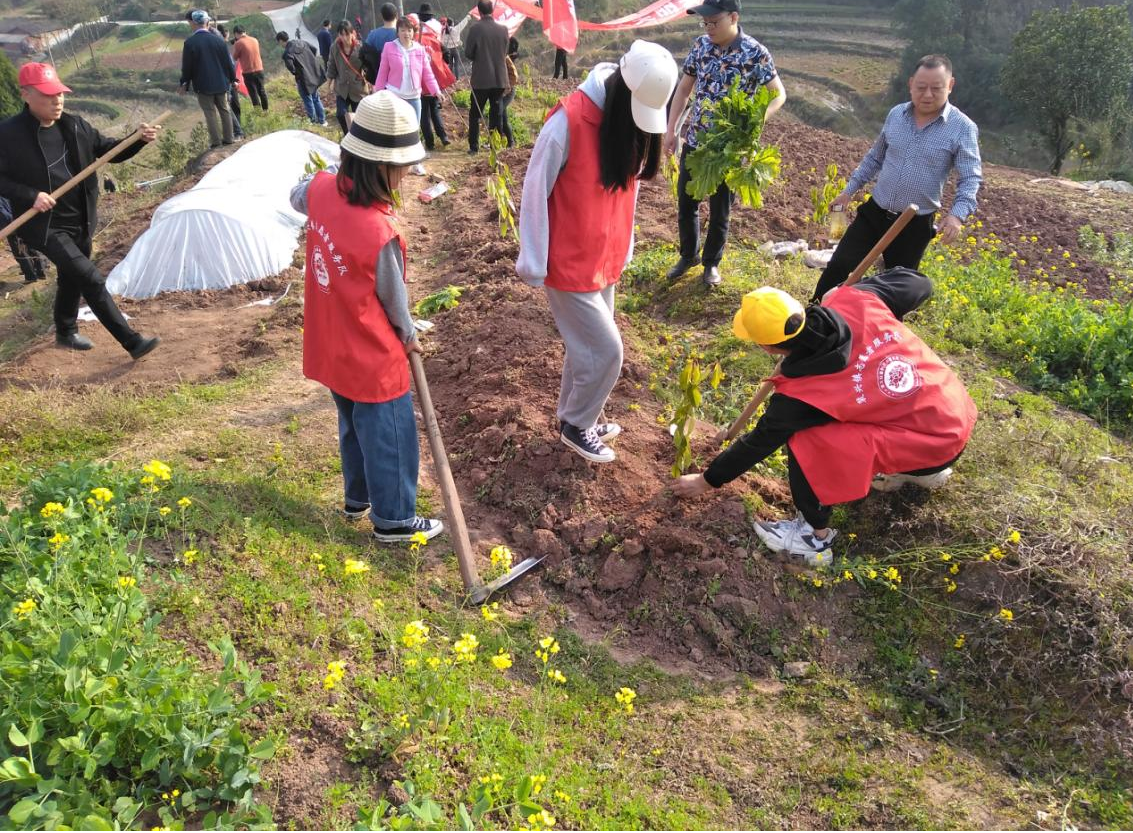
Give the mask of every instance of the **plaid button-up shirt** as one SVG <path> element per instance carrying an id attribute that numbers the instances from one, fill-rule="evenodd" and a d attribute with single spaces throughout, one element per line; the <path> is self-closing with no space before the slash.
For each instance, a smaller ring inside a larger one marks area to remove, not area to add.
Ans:
<path id="1" fill-rule="evenodd" d="M 711 126 L 704 108 L 705 104 L 718 101 L 725 96 L 736 78 L 740 78 L 741 89 L 751 95 L 760 86 L 769 83 L 777 74 L 772 57 L 766 48 L 751 36 L 744 34 L 742 28 L 733 42 L 724 47 L 716 46 L 706 34 L 698 37 L 683 64 L 683 72 L 696 79 L 684 140 L 689 149 L 696 148 L 699 133 Z"/>
<path id="2" fill-rule="evenodd" d="M 878 138 L 850 178 L 846 191 L 853 193 L 876 178 L 872 196 L 875 202 L 886 211 L 900 212 L 909 204 L 916 203 L 923 215 L 939 210 L 944 185 L 952 169 L 956 168 L 958 180 L 955 199 L 950 213 L 963 221 L 976 210 L 978 190 L 982 181 L 982 166 L 978 143 L 978 129 L 974 122 L 951 104 L 946 104 L 940 116 L 922 128 L 917 127 L 912 102 L 907 102 L 891 108 Z"/>

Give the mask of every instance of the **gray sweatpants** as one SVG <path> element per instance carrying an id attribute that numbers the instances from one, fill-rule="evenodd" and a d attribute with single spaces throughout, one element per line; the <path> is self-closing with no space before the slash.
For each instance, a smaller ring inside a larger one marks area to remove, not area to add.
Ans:
<path id="1" fill-rule="evenodd" d="M 608 398 L 620 375 L 623 356 L 622 340 L 614 319 L 614 284 L 599 291 L 589 292 L 567 292 L 545 287 L 550 309 L 565 346 L 565 354 L 558 410 L 558 418 L 580 429 L 587 429 L 595 425 Z"/>

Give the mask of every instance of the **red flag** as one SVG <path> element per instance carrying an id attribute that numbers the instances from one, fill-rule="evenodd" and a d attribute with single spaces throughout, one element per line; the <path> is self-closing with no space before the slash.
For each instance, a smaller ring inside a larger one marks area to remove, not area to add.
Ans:
<path id="1" fill-rule="evenodd" d="M 543 29 L 546 36 L 554 45 L 567 51 L 573 53 L 577 45 L 579 28 L 575 9 L 574 0 L 544 0 L 543 7 Z"/>

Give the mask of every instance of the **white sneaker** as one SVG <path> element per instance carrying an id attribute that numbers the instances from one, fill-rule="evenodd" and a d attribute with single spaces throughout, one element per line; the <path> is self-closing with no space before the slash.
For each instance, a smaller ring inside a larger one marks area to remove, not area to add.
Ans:
<path id="1" fill-rule="evenodd" d="M 422 176 L 426 176 L 426 170 L 422 163 L 418 163 L 412 166 L 411 171 L 414 175 Z"/>
<path id="2" fill-rule="evenodd" d="M 934 489 L 939 488 L 946 484 L 953 474 L 953 468 L 947 468 L 929 475 L 885 474 L 875 475 L 871 484 L 873 490 L 881 492 L 892 492 L 900 489 L 907 484 L 912 484 L 927 489 Z"/>
<path id="3" fill-rule="evenodd" d="M 800 516 L 795 519 L 774 522 L 758 521 L 753 524 L 754 530 L 766 546 L 774 552 L 783 552 L 804 558 L 808 566 L 815 567 L 829 566 L 833 561 L 832 544 L 838 533 L 836 529 L 831 529 L 825 540 L 817 537 L 812 526 Z"/>

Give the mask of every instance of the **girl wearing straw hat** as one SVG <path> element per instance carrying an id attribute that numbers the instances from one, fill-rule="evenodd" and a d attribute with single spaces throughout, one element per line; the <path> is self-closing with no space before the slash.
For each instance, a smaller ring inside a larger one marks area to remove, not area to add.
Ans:
<path id="1" fill-rule="evenodd" d="M 408 541 L 418 532 L 430 538 L 442 531 L 441 521 L 418 516 L 415 509 L 419 457 L 418 438 L 409 386 L 408 352 L 419 351 L 405 287 L 405 240 L 393 208 L 394 194 L 408 167 L 423 160 L 425 153 L 418 139 L 418 120 L 410 104 L 385 90 L 363 98 L 341 143 L 341 162 L 336 172 L 323 171 L 304 179 L 290 193 L 294 209 L 307 214 L 304 331 L 304 375 L 329 387 L 338 412 L 341 463 L 345 484 L 345 515 L 353 520 L 369 514 L 377 541 Z"/>
<path id="2" fill-rule="evenodd" d="M 578 90 L 562 99 L 550 114 L 535 143 L 525 178 L 520 215 L 520 251 L 516 266 L 518 275 L 531 286 L 545 286 L 548 304 L 566 348 L 558 409 L 561 442 L 589 461 L 603 463 L 615 460 L 614 452 L 602 442 L 621 433 L 616 423 L 598 423 L 600 413 L 621 372 L 622 341 L 614 319 L 614 286 L 632 255 L 634 218 L 639 179 L 651 179 L 659 168 L 661 136 L 666 125 L 666 106 L 679 74 L 673 57 L 663 46 L 638 40 L 618 62 L 597 64 Z"/>

